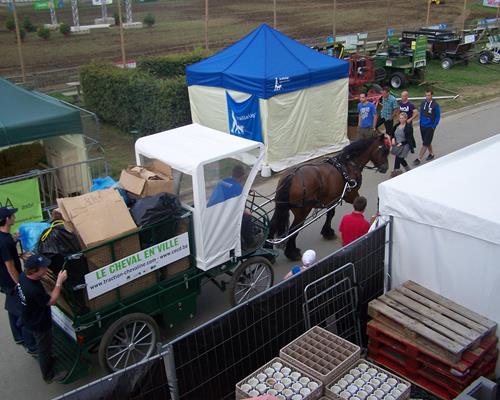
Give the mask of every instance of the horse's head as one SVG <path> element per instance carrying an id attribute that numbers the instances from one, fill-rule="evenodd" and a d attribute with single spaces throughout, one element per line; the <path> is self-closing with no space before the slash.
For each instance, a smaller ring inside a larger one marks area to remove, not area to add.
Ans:
<path id="1" fill-rule="evenodd" d="M 387 143 L 384 134 L 379 134 L 375 139 L 373 143 L 370 147 L 370 153 L 369 158 L 380 173 L 386 173 L 389 167 L 388 161 L 388 157 L 390 150 L 390 144 Z"/>

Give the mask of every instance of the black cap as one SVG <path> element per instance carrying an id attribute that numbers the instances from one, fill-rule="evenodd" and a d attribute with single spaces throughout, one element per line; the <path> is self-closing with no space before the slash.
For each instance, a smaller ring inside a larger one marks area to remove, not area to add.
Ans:
<path id="1" fill-rule="evenodd" d="M 3 220 L 11 216 L 17 212 L 18 210 L 17 208 L 9 207 L 1 207 L 0 210 L 0 220 Z"/>
<path id="2" fill-rule="evenodd" d="M 26 261 L 23 267 L 27 270 L 45 267 L 47 267 L 51 264 L 51 260 L 41 255 L 35 255 L 37 254 L 30 256 Z"/>

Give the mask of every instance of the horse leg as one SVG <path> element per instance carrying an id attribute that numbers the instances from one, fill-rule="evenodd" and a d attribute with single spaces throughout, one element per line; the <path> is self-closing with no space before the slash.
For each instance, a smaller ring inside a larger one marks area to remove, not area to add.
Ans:
<path id="1" fill-rule="evenodd" d="M 284 253 L 287 258 L 293 261 L 301 260 L 301 251 L 296 245 L 296 238 L 299 232 L 297 232 L 290 237 L 287 241 Z M 301 225 L 304 221 L 311 210 L 311 208 L 297 208 L 292 210 L 294 215 L 294 219 L 292 224 L 290 228 L 291 233 L 296 227 Z"/>
<path id="2" fill-rule="evenodd" d="M 336 239 L 336 235 L 334 230 L 331 226 L 331 222 L 335 214 L 335 208 L 334 208 L 329 211 L 328 211 L 326 215 L 326 219 L 325 223 L 322 228 L 321 233 L 324 238 L 328 240 L 331 240 Z"/>

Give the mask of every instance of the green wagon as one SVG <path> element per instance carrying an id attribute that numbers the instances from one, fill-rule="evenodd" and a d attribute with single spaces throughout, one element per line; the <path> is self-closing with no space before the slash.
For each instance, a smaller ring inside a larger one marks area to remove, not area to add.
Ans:
<path id="1" fill-rule="evenodd" d="M 69 277 L 63 288 L 65 301 L 53 308 L 55 351 L 60 366 L 69 372 L 65 382 L 70 382 L 82 376 L 90 367 L 89 354 L 97 351 L 100 365 L 107 371 L 116 371 L 147 358 L 154 353 L 160 338 L 159 326 L 171 328 L 181 321 L 194 317 L 202 280 L 210 279 L 222 290 L 228 290 L 232 305 L 242 303 L 272 286 L 274 279 L 272 265 L 277 253 L 263 247 L 268 231 L 269 220 L 266 211 L 247 199 L 249 191 L 263 158 L 263 145 L 194 124 L 139 139 L 136 144 L 137 163 L 141 165 L 159 161 L 169 165 L 173 171 L 174 189 L 183 207 L 174 215 L 94 247 L 66 257 L 64 265 Z M 222 182 L 231 182 L 229 178 L 237 165 L 244 173 L 239 187 L 226 198 L 213 199 Z M 88 268 L 97 264 L 100 268 Z"/>

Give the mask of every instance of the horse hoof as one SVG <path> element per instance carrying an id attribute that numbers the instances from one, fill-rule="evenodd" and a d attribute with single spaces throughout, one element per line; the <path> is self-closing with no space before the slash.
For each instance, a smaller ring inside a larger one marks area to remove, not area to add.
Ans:
<path id="1" fill-rule="evenodd" d="M 329 240 L 333 240 L 337 238 L 337 235 L 336 235 L 334 230 L 333 229 L 325 230 L 327 229 L 323 230 L 322 231 L 321 233 L 324 238 L 324 239 Z"/>
<path id="2" fill-rule="evenodd" d="M 289 251 L 285 251 L 285 255 L 289 260 L 293 261 L 297 261 L 301 260 L 301 253 L 300 249 L 296 249 Z"/>
<path id="3" fill-rule="evenodd" d="M 331 232 L 333 233 L 325 234 L 322 235 L 325 240 L 335 240 L 337 238 L 337 234 L 336 236 L 335 232 Z"/>

